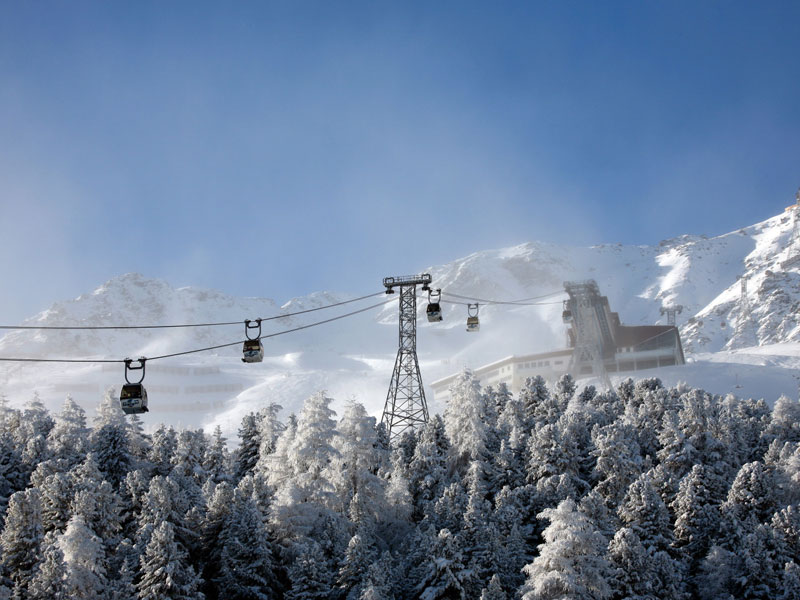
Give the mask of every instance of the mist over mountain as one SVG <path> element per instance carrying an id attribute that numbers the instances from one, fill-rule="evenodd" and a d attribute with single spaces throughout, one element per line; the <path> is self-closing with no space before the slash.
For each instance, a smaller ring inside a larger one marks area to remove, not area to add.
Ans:
<path id="1" fill-rule="evenodd" d="M 443 289 L 444 322 L 432 324 L 425 320 L 426 295 L 419 290 L 418 350 L 423 381 L 428 384 L 465 366 L 476 367 L 509 355 L 553 350 L 566 347 L 566 328 L 561 319 L 564 280 L 594 279 L 625 325 L 665 323 L 660 310 L 663 305 L 683 306 L 678 321 L 689 365 L 638 373 L 705 387 L 711 392 L 759 395 L 773 402 L 779 393 L 795 393 L 797 384 L 800 284 L 799 266 L 787 262 L 800 253 L 790 212 L 715 238 L 684 235 L 649 246 L 604 245 L 579 247 L 532 242 L 509 248 L 477 252 L 444 265 L 419 268 L 432 274 L 434 287 Z M 397 296 L 383 296 L 380 280 L 372 286 L 376 296 L 330 309 L 263 322 L 264 335 L 320 321 L 385 301 L 390 304 L 348 318 L 265 340 L 265 360 L 259 364 L 242 364 L 240 346 L 149 362 L 146 379 L 154 422 L 199 426 L 220 425 L 234 432 L 242 415 L 272 401 L 295 413 L 310 394 L 324 388 L 340 403 L 354 397 L 376 415 L 382 410 L 397 346 Z M 117 358 L 152 356 L 235 342 L 244 338 L 244 319 L 275 317 L 352 299 L 371 292 L 369 286 L 337 292 L 319 292 L 284 302 L 266 298 L 233 297 L 219 291 L 189 287 L 173 288 L 168 282 L 126 273 L 75 299 L 56 302 L 49 309 L 28 319 L 23 325 L 152 325 L 237 321 L 237 325 L 176 329 L 94 330 L 67 331 L 17 330 L 0 337 L 0 357 Z M 124 383 L 122 364 L 4 364 L 0 364 L 0 391 L 14 404 L 23 404 L 35 391 L 50 408 L 60 405 L 67 393 L 89 410 L 97 403 L 107 387 Z M 496 304 L 480 306 L 481 331 L 477 334 L 465 332 L 466 309 L 460 296 L 492 300 L 515 300 L 544 296 L 525 305 Z M 747 278 L 747 296 L 743 303 L 741 278 Z M 429 394 L 432 411 L 443 410 Z"/>

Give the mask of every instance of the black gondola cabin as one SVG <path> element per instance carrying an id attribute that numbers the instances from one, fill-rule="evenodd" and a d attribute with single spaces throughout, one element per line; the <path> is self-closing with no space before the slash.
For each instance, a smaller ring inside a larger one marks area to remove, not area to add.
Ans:
<path id="1" fill-rule="evenodd" d="M 441 296 L 441 288 L 434 291 L 428 288 L 428 303 L 426 311 L 428 322 L 438 322 L 443 320 L 439 301 Z"/>
<path id="2" fill-rule="evenodd" d="M 144 387 L 141 383 L 127 383 L 122 386 L 120 397 L 120 405 L 124 413 L 129 414 L 139 414 L 149 412 L 148 407 L 147 393 Z"/>
<path id="3" fill-rule="evenodd" d="M 437 302 L 432 302 L 428 304 L 426 311 L 427 315 L 428 322 L 438 322 L 443 320 L 441 312 L 440 304 Z"/>
<path id="4" fill-rule="evenodd" d="M 243 345 L 243 356 L 242 361 L 246 363 L 251 363 L 262 362 L 264 353 L 262 344 L 260 339 L 254 339 L 252 340 L 246 340 Z"/>

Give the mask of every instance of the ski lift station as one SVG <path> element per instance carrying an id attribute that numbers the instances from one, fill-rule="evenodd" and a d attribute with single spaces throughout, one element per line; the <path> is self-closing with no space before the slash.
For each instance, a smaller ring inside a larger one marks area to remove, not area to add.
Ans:
<path id="1" fill-rule="evenodd" d="M 562 316 L 567 327 L 568 348 L 544 353 L 507 357 L 472 370 L 482 386 L 495 386 L 503 383 L 517 396 L 529 377 L 540 376 L 549 381 L 553 381 L 565 373 L 570 373 L 577 379 L 591 377 L 608 381 L 608 373 L 623 373 L 684 364 L 685 360 L 679 332 L 675 325 L 626 326 L 621 323 L 618 313 L 611 311 L 608 298 L 601 295 L 595 281 L 565 282 L 565 288 L 570 297 L 565 301 Z M 449 388 L 459 374 L 453 374 L 432 383 L 432 389 L 437 401 L 444 402 L 449 398 Z"/>

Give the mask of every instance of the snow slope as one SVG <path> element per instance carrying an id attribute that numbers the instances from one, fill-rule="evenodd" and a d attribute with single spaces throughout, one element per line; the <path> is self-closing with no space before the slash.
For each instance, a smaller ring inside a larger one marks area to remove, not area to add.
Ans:
<path id="1" fill-rule="evenodd" d="M 800 264 L 781 266 L 800 253 L 800 243 L 793 242 L 793 221 L 788 213 L 719 237 L 682 236 L 651 246 L 604 245 L 584 247 L 533 242 L 509 248 L 478 252 L 447 264 L 419 269 L 432 273 L 435 287 L 443 288 L 444 322 L 431 325 L 424 320 L 424 298 L 419 301 L 418 349 L 424 382 L 431 382 L 465 366 L 475 367 L 508 355 L 564 348 L 566 330 L 560 319 L 564 280 L 595 279 L 625 324 L 664 323 L 659 309 L 666 303 L 685 307 L 678 317 L 689 365 L 638 374 L 662 377 L 668 384 L 683 381 L 716 393 L 734 393 L 774 400 L 782 393 L 795 395 L 800 374 L 800 324 L 797 318 L 800 296 Z M 188 426 L 222 425 L 229 434 L 235 432 L 242 415 L 272 400 L 295 412 L 309 394 L 324 387 L 341 403 L 353 397 L 377 415 L 382 411 L 397 345 L 397 304 L 393 302 L 373 311 L 265 341 L 265 361 L 260 364 L 241 364 L 239 346 L 148 363 L 146 381 L 153 411 L 146 420 Z M 188 287 L 175 289 L 163 281 L 127 273 L 76 299 L 60 302 L 25 322 L 29 325 L 124 325 L 240 321 L 317 307 L 362 295 L 320 292 L 279 305 L 272 299 L 232 297 L 217 291 Z M 97 331 L 13 331 L 0 338 L 0 356 L 116 358 L 158 355 L 241 340 L 244 325 L 210 328 Z M 67 392 L 87 408 L 94 406 L 105 389 L 123 382 L 122 365 L 0 364 L 0 389 L 15 405 L 25 402 L 35 390 L 50 407 L 57 409 Z M 264 334 L 304 325 L 397 297 L 381 295 L 337 308 L 265 322 Z M 492 305 L 480 307 L 481 331 L 476 335 L 465 332 L 466 307 L 450 293 L 480 298 L 512 300 L 550 294 L 534 306 Z M 747 303 L 742 302 L 740 277 L 747 277 Z M 382 291 L 381 282 L 375 282 L 374 292 Z M 431 398 L 432 410 L 441 410 Z"/>

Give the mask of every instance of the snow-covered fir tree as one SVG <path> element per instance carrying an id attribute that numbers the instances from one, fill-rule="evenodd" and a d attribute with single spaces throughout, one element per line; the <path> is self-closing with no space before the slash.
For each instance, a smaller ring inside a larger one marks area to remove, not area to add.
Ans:
<path id="1" fill-rule="evenodd" d="M 327 600 L 334 595 L 334 576 L 319 544 L 313 541 L 301 544 L 298 548 L 299 553 L 289 566 L 288 573 L 291 587 L 285 594 L 286 600 Z"/>
<path id="2" fill-rule="evenodd" d="M 377 476 L 379 455 L 376 451 L 377 435 L 375 418 L 368 415 L 363 405 L 351 401 L 346 406 L 341 419 L 337 424 L 338 435 L 332 440 L 339 456 L 334 460 L 333 479 L 336 495 L 341 505 L 341 511 L 348 510 L 357 494 L 359 499 L 358 506 L 362 507 L 361 517 L 375 523 L 387 509 L 385 497 L 385 482 Z"/>
<path id="3" fill-rule="evenodd" d="M 244 416 L 238 433 L 240 444 L 236 454 L 236 476 L 238 480 L 244 477 L 254 469 L 259 459 L 259 449 L 261 443 L 259 425 L 259 416 L 254 413 L 251 413 Z"/>
<path id="4" fill-rule="evenodd" d="M 385 552 L 380 558 L 368 566 L 361 583 L 361 592 L 357 600 L 394 600 L 396 597 L 392 590 L 393 564 L 390 552 Z"/>
<path id="5" fill-rule="evenodd" d="M 521 401 L 524 408 L 527 428 L 532 429 L 539 424 L 553 424 L 562 413 L 561 402 L 553 397 L 544 379 L 540 375 L 527 379 L 519 395 Z"/>
<path id="6" fill-rule="evenodd" d="M 444 422 L 439 415 L 434 415 L 420 431 L 418 441 L 415 447 L 413 456 L 408 468 L 408 477 L 413 506 L 412 518 L 416 521 L 420 521 L 429 512 L 446 485 L 448 478 L 448 469 L 447 464 L 450 446 L 449 440 L 446 435 Z"/>
<path id="7" fill-rule="evenodd" d="M 0 435 L 0 517 L 4 517 L 10 496 L 15 492 L 24 488 L 27 483 L 29 473 L 22 461 L 22 457 L 14 438 L 10 433 L 3 431 Z"/>
<path id="8" fill-rule="evenodd" d="M 216 587 L 217 594 L 213 596 L 232 600 L 271 600 L 278 597 L 278 588 L 271 546 L 260 514 L 252 498 L 237 491 L 234 495 L 233 505 L 221 529 L 219 544 L 219 559 L 213 582 Z"/>
<path id="9" fill-rule="evenodd" d="M 543 510 L 539 518 L 551 521 L 543 533 L 544 543 L 539 548 L 539 555 L 524 568 L 528 580 L 521 589 L 522 600 L 556 600 L 564 598 L 603 599 L 611 597 L 611 590 L 607 582 L 608 564 L 605 558 L 606 539 L 596 529 L 594 525 L 585 515 L 578 511 L 573 499 L 566 499 L 555 508 Z"/>
<path id="10" fill-rule="evenodd" d="M 61 413 L 56 417 L 54 426 L 47 435 L 47 444 L 50 456 L 60 462 L 62 469 L 68 470 L 83 459 L 87 446 L 89 429 L 87 428 L 85 411 L 68 396 L 63 405 Z"/>
<path id="11" fill-rule="evenodd" d="M 148 455 L 149 462 L 152 464 L 157 475 L 165 476 L 169 474 L 172 469 L 172 459 L 177 447 L 177 432 L 171 427 L 167 427 L 161 425 L 152 433 L 152 443 L 149 450 Z"/>
<path id="12" fill-rule="evenodd" d="M 358 599 L 362 593 L 362 583 L 370 565 L 374 562 L 377 555 L 377 549 L 371 541 L 356 533 L 349 541 L 346 552 L 339 571 L 336 583 L 348 599 Z"/>
<path id="13" fill-rule="evenodd" d="M 106 425 L 118 426 L 124 428 L 126 424 L 125 415 L 119 404 L 119 396 L 117 391 L 113 386 L 106 389 L 102 399 L 96 409 L 96 413 L 93 419 L 93 427 L 96 431 Z"/>
<path id="14" fill-rule="evenodd" d="M 131 468 L 133 461 L 129 448 L 128 430 L 125 424 L 105 424 L 93 432 L 91 438 L 91 447 L 99 469 L 105 479 L 111 482 L 115 487 L 119 485 Z"/>
<path id="15" fill-rule="evenodd" d="M 58 547 L 63 555 L 63 559 L 66 570 L 64 581 L 64 587 L 67 597 L 79 599 L 100 598 L 106 597 L 108 592 L 107 563 L 102 541 L 89 526 L 82 515 L 75 515 L 70 520 L 65 531 L 58 539 Z"/>
<path id="16" fill-rule="evenodd" d="M 487 418 L 485 402 L 478 381 L 470 370 L 464 370 L 456 379 L 449 389 L 450 395 L 444 415 L 445 430 L 450 442 L 451 462 L 451 468 L 457 471 L 463 471 L 469 461 L 482 457 L 486 451 L 487 433 Z"/>
<path id="17" fill-rule="evenodd" d="M 595 467 L 595 475 L 597 482 L 594 489 L 602 496 L 609 506 L 616 507 L 623 498 L 630 484 L 640 476 L 642 469 L 642 459 L 639 445 L 632 426 L 616 421 L 603 427 L 597 426 L 592 430 L 592 436 L 595 446 L 594 453 L 597 459 Z"/>
<path id="18" fill-rule="evenodd" d="M 715 503 L 709 484 L 710 470 L 700 464 L 696 464 L 688 474 L 681 480 L 678 493 L 672 505 L 675 513 L 674 539 L 676 545 L 684 550 L 691 564 L 695 565 L 708 551 L 711 541 L 718 531 L 719 523 L 719 507 Z"/>
<path id="19" fill-rule="evenodd" d="M 493 575 L 487 587 L 482 590 L 480 600 L 507 600 L 508 597 L 503 588 L 497 575 Z"/>
<path id="20" fill-rule="evenodd" d="M 35 575 L 31 580 L 28 586 L 27 592 L 29 600 L 71 600 L 67 586 L 67 568 L 64 561 L 64 556 L 57 542 L 46 539 L 43 545 L 42 557 Z"/>
<path id="21" fill-rule="evenodd" d="M 201 485 L 205 482 L 209 475 L 204 466 L 205 458 L 208 451 L 207 439 L 202 430 L 184 430 L 179 433 L 176 449 L 171 461 L 174 467 L 171 473 L 174 477 L 179 474 L 183 477 L 192 479 L 197 485 Z"/>
<path id="22" fill-rule="evenodd" d="M 286 467 L 288 475 L 277 484 L 272 513 L 272 524 L 279 533 L 280 540 L 286 544 L 298 541 L 316 529 L 337 529 L 335 536 L 342 547 L 336 550 L 343 550 L 347 539 L 344 529 L 344 514 L 333 514 L 334 509 L 341 506 L 335 494 L 333 464 L 341 455 L 334 445 L 335 438 L 339 435 L 336 429 L 335 412 L 330 408 L 331 398 L 320 392 L 307 399 L 292 435 L 291 445 L 286 450 Z"/>
<path id="23" fill-rule="evenodd" d="M 10 498 L 3 531 L 0 535 L 0 548 L 2 548 L 2 565 L 14 588 L 15 596 L 24 597 L 23 593 L 27 588 L 35 573 L 35 568 L 39 561 L 43 537 L 43 531 L 41 519 L 41 504 L 40 495 L 37 489 L 33 488 L 14 493 Z"/>
<path id="24" fill-rule="evenodd" d="M 228 481 L 232 479 L 230 472 L 231 466 L 231 459 L 227 447 L 227 441 L 222 432 L 221 428 L 218 424 L 215 429 L 210 443 L 207 448 L 203 459 L 202 468 L 204 473 L 215 483 L 219 483 L 223 481 Z"/>
<path id="25" fill-rule="evenodd" d="M 441 529 L 436 537 L 429 537 L 428 550 L 427 572 L 416 591 L 420 600 L 466 599 L 472 573 L 465 563 L 459 539 L 447 529 Z"/>
<path id="26" fill-rule="evenodd" d="M 260 443 L 258 454 L 257 468 L 262 471 L 266 468 L 263 461 L 277 450 L 277 442 L 286 427 L 278 418 L 278 416 L 283 407 L 275 403 L 271 403 L 259 412 L 258 426 L 259 426 L 258 436 Z"/>
<path id="27" fill-rule="evenodd" d="M 187 563 L 187 554 L 180 548 L 175 539 L 174 526 L 168 521 L 163 521 L 153 529 L 140 560 L 141 564 L 140 579 L 136 586 L 139 600 L 202 600 L 204 596 L 200 590 L 201 581 L 191 565 Z"/>
<path id="28" fill-rule="evenodd" d="M 800 442 L 800 400 L 796 399 L 792 399 L 784 395 L 776 401 L 771 413 L 770 421 L 764 432 L 764 436 L 767 441 L 778 440 L 782 442 L 791 442 L 796 443 Z"/>
<path id="29" fill-rule="evenodd" d="M 46 477 L 38 487 L 41 496 L 42 516 L 42 525 L 45 533 L 55 532 L 60 533 L 64 531 L 71 516 L 71 504 L 74 493 L 73 482 L 67 473 L 54 473 Z"/>

